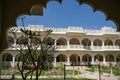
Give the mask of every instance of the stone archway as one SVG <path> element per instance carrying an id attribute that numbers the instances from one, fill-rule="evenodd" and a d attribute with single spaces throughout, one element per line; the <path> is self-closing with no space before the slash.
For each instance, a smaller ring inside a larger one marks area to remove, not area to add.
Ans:
<path id="1" fill-rule="evenodd" d="M 12 55 L 9 53 L 4 53 L 2 56 L 3 66 L 11 66 L 12 59 Z"/>
<path id="2" fill-rule="evenodd" d="M 91 55 L 87 54 L 85 54 L 84 56 L 83 54 L 82 61 L 85 62 L 91 62 L 92 60 L 92 59 Z"/>
<path id="3" fill-rule="evenodd" d="M 56 57 L 57 61 L 58 62 L 66 62 L 67 58 L 64 54 L 60 54 Z"/>
<path id="4" fill-rule="evenodd" d="M 95 39 L 93 43 L 94 46 L 102 46 L 102 41 L 99 39 Z"/>
<path id="5" fill-rule="evenodd" d="M 70 56 L 70 62 L 74 65 L 75 65 L 79 64 L 80 60 L 80 57 L 78 55 L 74 54 Z"/>
<path id="6" fill-rule="evenodd" d="M 91 41 L 88 39 L 86 38 L 82 40 L 82 45 L 87 46 L 91 46 Z"/>
<path id="7" fill-rule="evenodd" d="M 113 44 L 112 40 L 108 39 L 106 40 L 105 40 L 104 44 L 105 42 L 105 46 L 113 45 Z"/>
<path id="8" fill-rule="evenodd" d="M 120 46 L 120 39 L 118 39 L 115 41 L 115 45 Z"/>
<path id="9" fill-rule="evenodd" d="M 71 40 L 70 38 L 69 44 L 72 45 L 79 45 L 80 44 L 78 39 L 74 38 L 72 38 Z"/>
<path id="10" fill-rule="evenodd" d="M 99 54 L 97 54 L 96 56 L 95 54 L 94 60 L 95 62 L 99 61 L 102 62 L 103 60 L 103 56 Z"/>
<path id="11" fill-rule="evenodd" d="M 109 62 L 114 62 L 114 56 L 111 54 L 107 54 L 106 57 L 106 61 Z"/>
<path id="12" fill-rule="evenodd" d="M 57 45 L 67 45 L 67 43 L 66 39 L 62 38 L 60 38 L 56 41 Z"/>

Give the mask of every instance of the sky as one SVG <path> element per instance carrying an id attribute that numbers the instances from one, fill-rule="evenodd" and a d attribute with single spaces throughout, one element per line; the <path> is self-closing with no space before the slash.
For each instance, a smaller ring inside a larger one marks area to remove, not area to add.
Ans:
<path id="1" fill-rule="evenodd" d="M 100 29 L 104 26 L 113 27 L 111 28 L 116 28 L 116 24 L 112 21 L 110 20 L 106 21 L 106 17 L 103 12 L 99 11 L 93 12 L 93 11 L 92 7 L 87 4 L 85 4 L 79 5 L 77 1 L 75 0 L 63 0 L 61 5 L 57 2 L 56 1 L 52 1 L 48 3 L 46 8 L 44 8 L 43 15 L 44 16 L 33 16 L 25 15 L 21 16 L 21 17 L 25 16 L 24 20 L 24 24 L 25 26 L 32 25 L 43 25 L 44 27 L 61 28 L 66 28 L 70 26 L 73 26 L 82 27 L 86 29 Z M 17 26 L 21 26 L 22 24 L 22 22 L 19 18 L 17 21 Z"/>

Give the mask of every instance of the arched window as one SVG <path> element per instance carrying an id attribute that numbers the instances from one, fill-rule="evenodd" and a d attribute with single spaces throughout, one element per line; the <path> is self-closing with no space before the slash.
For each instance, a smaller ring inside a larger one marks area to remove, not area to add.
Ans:
<path id="1" fill-rule="evenodd" d="M 102 46 L 102 41 L 98 39 L 96 39 L 95 41 L 94 39 L 93 45 L 96 46 Z"/>
<path id="2" fill-rule="evenodd" d="M 115 41 L 115 45 L 116 45 L 120 46 L 120 39 L 119 39 Z"/>
<path id="3" fill-rule="evenodd" d="M 78 39 L 74 38 L 73 37 L 70 41 L 70 45 L 79 45 L 80 44 Z"/>
<path id="4" fill-rule="evenodd" d="M 84 62 L 91 62 L 92 61 L 92 57 L 88 54 L 84 54 L 86 55 L 83 55 L 82 60 Z"/>
<path id="5" fill-rule="evenodd" d="M 47 42 L 48 45 L 53 45 L 54 43 L 54 39 L 50 37 L 48 37 L 46 42 Z"/>
<path id="6" fill-rule="evenodd" d="M 65 55 L 61 54 L 60 53 L 57 57 L 57 62 L 66 62 L 67 59 Z"/>
<path id="7" fill-rule="evenodd" d="M 88 39 L 86 38 L 82 40 L 82 45 L 87 46 L 91 46 L 91 41 Z"/>
<path id="8" fill-rule="evenodd" d="M 114 59 L 114 56 L 110 54 L 109 54 L 107 55 L 106 56 L 106 61 L 108 62 L 112 61 L 113 63 Z"/>
<path id="9" fill-rule="evenodd" d="M 105 46 L 109 45 L 113 45 L 113 42 L 111 40 L 107 39 L 108 40 L 105 40 L 104 44 L 105 42 Z"/>
<path id="10" fill-rule="evenodd" d="M 74 54 L 70 56 L 70 62 L 74 64 L 78 64 L 79 61 L 80 63 L 80 57 L 78 55 Z"/>
<path id="11" fill-rule="evenodd" d="M 9 45 L 14 43 L 14 38 L 12 36 L 8 36 L 8 43 Z"/>
<path id="12" fill-rule="evenodd" d="M 103 56 L 99 54 L 97 54 L 96 56 L 95 54 L 94 61 L 103 61 Z"/>
<path id="13" fill-rule="evenodd" d="M 67 43 L 66 39 L 62 38 L 61 38 L 57 40 L 57 45 L 67 45 Z"/>
<path id="14" fill-rule="evenodd" d="M 3 54 L 2 62 L 3 61 L 12 61 L 12 55 L 8 53 L 7 53 Z"/>

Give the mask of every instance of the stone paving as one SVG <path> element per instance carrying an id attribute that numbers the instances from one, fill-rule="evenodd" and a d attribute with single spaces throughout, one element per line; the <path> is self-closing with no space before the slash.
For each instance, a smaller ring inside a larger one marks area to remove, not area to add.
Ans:
<path id="1" fill-rule="evenodd" d="M 65 77 L 69 78 L 73 78 L 71 77 L 78 78 L 78 80 L 81 78 L 88 78 L 92 79 L 99 80 L 99 73 L 97 72 L 86 72 L 84 73 L 83 73 L 79 75 L 68 75 Z M 101 76 L 101 80 L 120 80 L 120 75 L 119 77 L 117 76 L 112 75 L 107 73 L 103 73 Z M 59 76 L 55 75 L 57 76 L 50 76 L 52 77 L 48 76 L 40 76 L 40 78 L 63 78 L 63 75 Z M 7 76 L 2 76 L 2 78 L 11 78 L 11 76 L 9 75 Z M 21 78 L 21 76 L 14 76 L 17 78 Z M 33 77 L 35 77 L 34 75 Z"/>

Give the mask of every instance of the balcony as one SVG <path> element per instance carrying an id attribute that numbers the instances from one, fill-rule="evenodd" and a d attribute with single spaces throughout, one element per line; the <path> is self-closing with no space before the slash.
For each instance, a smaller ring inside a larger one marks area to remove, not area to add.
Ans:
<path id="1" fill-rule="evenodd" d="M 59 45 L 58 47 L 57 45 L 57 50 L 82 50 L 87 51 L 85 50 L 90 51 L 120 51 L 120 46 L 114 46 L 116 45 L 110 46 L 90 46 L 76 45 L 67 45 L 69 46 L 65 45 Z"/>
<path id="2" fill-rule="evenodd" d="M 78 50 L 91 51 L 120 51 L 120 46 L 115 45 L 103 46 L 91 46 L 77 45 L 56 45 L 56 50 L 61 51 L 74 50 Z M 7 50 L 14 50 L 21 48 L 19 47 L 23 47 L 23 49 L 27 49 L 27 47 L 25 46 L 20 45 L 22 46 L 20 46 L 16 44 L 17 45 L 13 44 L 12 43 L 12 46 L 10 46 Z M 37 48 L 40 49 L 40 47 Z M 11 47 L 13 46 L 14 46 L 15 47 Z M 15 49 L 15 48 L 16 48 L 17 49 Z"/>

